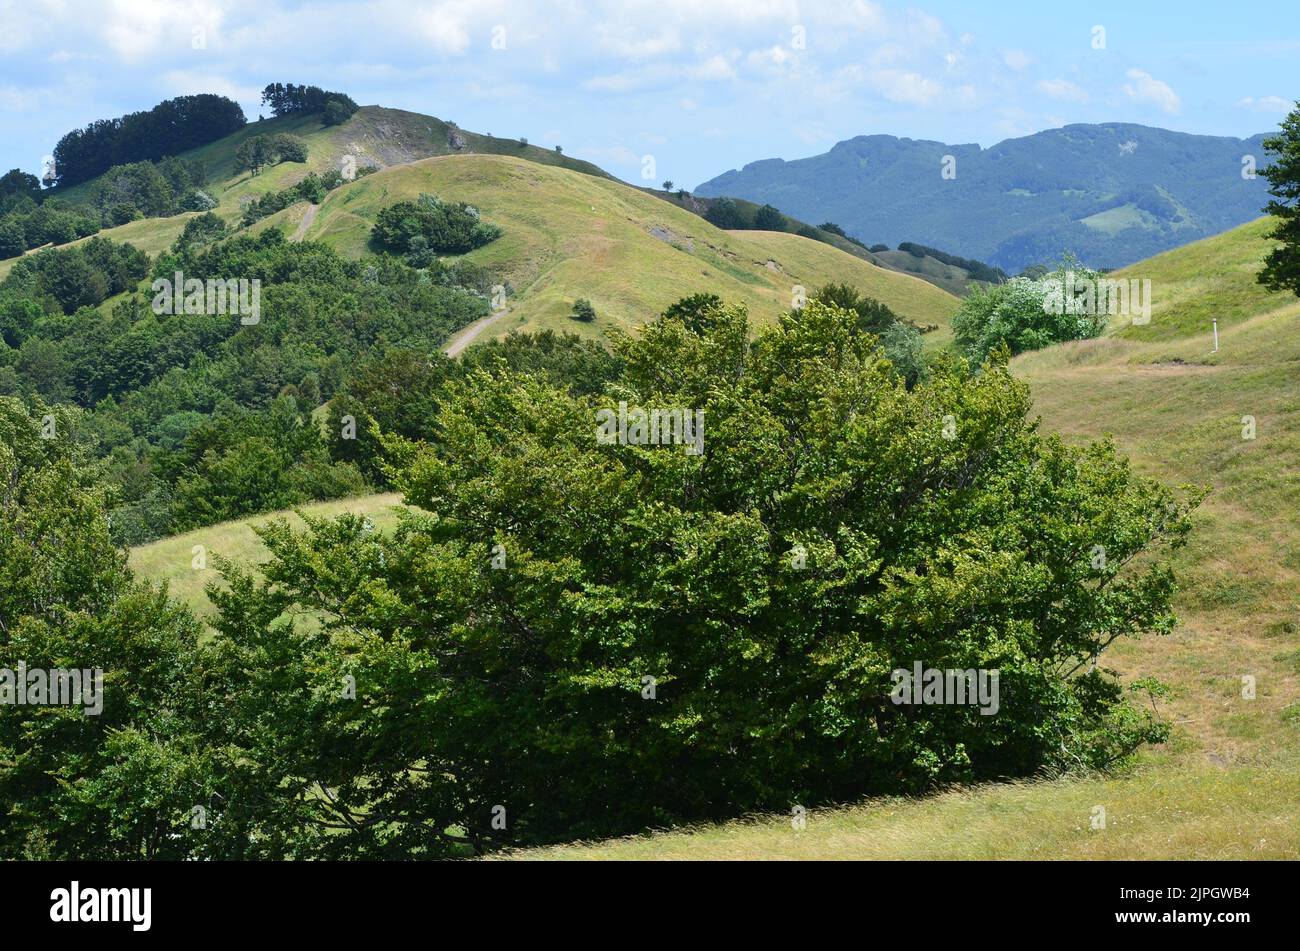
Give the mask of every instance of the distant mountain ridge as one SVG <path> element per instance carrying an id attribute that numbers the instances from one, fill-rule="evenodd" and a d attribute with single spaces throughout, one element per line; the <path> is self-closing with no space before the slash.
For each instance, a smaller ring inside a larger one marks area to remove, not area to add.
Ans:
<path id="1" fill-rule="evenodd" d="M 989 148 L 881 135 L 860 136 L 838 143 L 826 153 L 799 160 L 765 159 L 725 173 L 697 186 L 695 194 L 706 197 L 728 196 L 776 206 L 784 212 L 807 221 L 834 221 L 855 237 L 869 243 L 918 242 L 1014 271 L 1057 258 L 1067 249 L 1094 267 L 1116 268 L 1258 218 L 1267 199 L 1265 179 L 1243 177 L 1243 156 L 1252 156 L 1257 168 L 1268 164 L 1262 145 L 1267 132 L 1245 139 L 1188 134 L 1134 124 L 1072 124 L 999 143 Z M 945 156 L 952 156 L 954 177 L 943 178 Z"/>

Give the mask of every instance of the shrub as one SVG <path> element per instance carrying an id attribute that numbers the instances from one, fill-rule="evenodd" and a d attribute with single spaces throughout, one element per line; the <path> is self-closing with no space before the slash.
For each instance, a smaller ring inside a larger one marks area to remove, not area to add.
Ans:
<path id="1" fill-rule="evenodd" d="M 280 162 L 306 163 L 308 159 L 308 151 L 305 141 L 298 137 L 290 134 L 277 134 L 272 139 L 271 148 Z"/>
<path id="2" fill-rule="evenodd" d="M 705 219 L 720 229 L 729 230 L 745 229 L 747 223 L 739 207 L 731 198 L 721 198 L 712 203 L 705 214 Z"/>
<path id="3" fill-rule="evenodd" d="M 1096 337 L 1104 330 L 1107 322 L 1106 306 L 1095 299 L 1090 303 L 1079 296 L 1068 300 L 1063 290 L 1072 279 L 1076 287 L 1097 286 L 1104 276 L 1067 258 L 1056 270 L 1040 278 L 1015 277 L 1000 284 L 976 288 L 963 302 L 952 322 L 955 340 L 973 362 L 980 362 L 999 347 L 1005 346 L 1012 355 L 1064 341 Z"/>
<path id="4" fill-rule="evenodd" d="M 186 225 L 176 243 L 178 247 L 191 247 L 205 244 L 224 238 L 228 230 L 224 221 L 218 216 L 211 212 L 206 212 L 187 221 Z"/>
<path id="5" fill-rule="evenodd" d="M 590 322 L 595 320 L 596 314 L 594 307 L 589 299 L 581 298 L 575 301 L 571 315 L 572 318 L 583 322 Z"/>
<path id="6" fill-rule="evenodd" d="M 422 194 L 417 201 L 400 202 L 381 210 L 371 233 L 378 247 L 402 253 L 426 249 L 438 253 L 465 253 L 495 240 L 503 233 L 497 226 L 482 222 L 477 209 L 463 202 L 447 203 L 432 195 Z M 424 244 L 412 246 L 415 238 L 424 238 Z"/>
<path id="7" fill-rule="evenodd" d="M 25 234 L 21 224 L 16 221 L 6 220 L 0 223 L 0 258 L 6 258 L 15 257 L 23 254 L 27 247 Z"/>

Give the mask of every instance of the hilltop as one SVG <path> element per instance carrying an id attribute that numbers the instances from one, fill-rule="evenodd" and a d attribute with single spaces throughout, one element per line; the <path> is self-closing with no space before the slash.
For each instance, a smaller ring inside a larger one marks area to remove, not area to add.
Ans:
<path id="1" fill-rule="evenodd" d="M 354 259 L 373 252 L 367 241 L 376 214 L 388 205 L 426 193 L 471 203 L 506 232 L 500 240 L 465 257 L 497 271 L 512 288 L 508 315 L 493 323 L 492 334 L 547 327 L 591 335 L 635 327 L 681 297 L 706 289 L 747 305 L 760 322 L 788 308 L 796 285 L 811 291 L 830 281 L 851 283 L 920 325 L 939 326 L 928 342 L 941 345 L 958 300 L 934 284 L 875 264 L 838 246 L 786 233 L 720 230 L 684 207 L 618 181 L 595 166 L 520 141 L 475 134 L 429 116 L 369 106 L 339 126 L 327 127 L 315 116 L 290 116 L 248 123 L 241 131 L 181 156 L 204 163 L 219 216 L 236 226 L 244 203 L 350 161 L 358 168 L 373 166 L 381 170 L 332 191 L 317 211 L 301 201 L 253 226 L 253 233 L 276 227 L 295 240 L 320 240 Z M 307 143 L 308 161 L 276 164 L 255 175 L 235 171 L 235 152 L 247 138 L 278 133 L 294 134 Z M 153 256 L 169 248 L 193 213 L 144 219 L 101 231 L 98 236 L 129 242 Z M 578 297 L 590 298 L 599 317 L 586 326 L 567 318 Z M 90 197 L 93 180 L 62 192 L 69 202 Z M 0 278 L 7 274 L 16 259 L 0 263 Z"/>
<path id="2" fill-rule="evenodd" d="M 1193 135 L 1132 124 L 1109 123 L 1096 125 L 1076 124 L 1004 141 L 988 148 L 870 134 L 843 141 L 824 154 L 796 160 L 766 159 L 718 176 L 696 187 L 701 196 L 730 195 L 772 204 L 805 220 L 834 220 L 865 242 L 919 241 L 1013 271 L 1054 258 L 1066 247 L 1093 267 L 1119 267 L 1254 219 L 1267 200 L 1265 180 L 1243 178 L 1243 156 L 1251 155 L 1259 166 L 1266 164 L 1261 134 L 1246 139 Z M 955 177 L 942 177 L 945 155 L 955 159 Z"/>

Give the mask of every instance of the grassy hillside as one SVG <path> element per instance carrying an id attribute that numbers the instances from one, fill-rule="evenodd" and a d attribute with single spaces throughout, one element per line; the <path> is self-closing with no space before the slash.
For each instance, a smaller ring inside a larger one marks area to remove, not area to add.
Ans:
<path id="1" fill-rule="evenodd" d="M 1274 243 L 1264 236 L 1276 226 L 1272 218 L 1263 218 L 1132 265 L 1114 273 L 1115 278 L 1151 280 L 1152 311 L 1150 324 L 1133 326 L 1122 317 L 1111 330 L 1133 340 L 1167 340 L 1194 334 L 1210 334 L 1215 317 L 1221 330 L 1295 300 L 1269 291 L 1254 280 Z"/>
<path id="2" fill-rule="evenodd" d="M 252 527 L 283 516 L 300 525 L 302 521 L 290 512 L 265 515 L 211 526 L 137 547 L 130 551 L 130 566 L 138 576 L 167 583 L 173 596 L 189 605 L 201 616 L 210 616 L 213 610 L 204 587 L 220 577 L 212 557 L 219 555 L 245 565 L 255 565 L 269 554 Z M 311 517 L 334 517 L 344 513 L 366 515 L 380 529 L 390 529 L 396 522 L 401 500 L 400 495 L 388 493 L 312 504 L 301 507 Z M 194 546 L 204 546 L 208 568 L 199 571 L 194 568 Z"/>
<path id="3" fill-rule="evenodd" d="M 805 227 L 813 227 L 818 233 L 818 239 L 863 260 L 883 268 L 916 276 L 958 297 L 964 296 L 983 282 L 975 280 L 967 270 L 944 262 L 928 254 L 917 256 L 905 251 L 894 250 L 875 252 L 856 242 L 785 214 L 787 224 L 786 231 L 793 234 Z M 708 198 L 644 187 L 644 191 L 703 217 L 720 198 Z M 747 219 L 752 220 L 761 206 L 753 202 L 728 196 Z"/>
<path id="4" fill-rule="evenodd" d="M 1228 770 L 1211 767 L 1148 768 L 1133 777 L 1003 784 L 949 792 L 922 800 L 888 799 L 846 808 L 807 810 L 804 829 L 795 829 L 789 816 L 759 818 L 652 835 L 518 852 L 510 858 L 558 860 L 979 860 L 1294 859 L 1300 857 L 1300 831 L 1294 819 L 1300 812 L 1300 769 L 1293 762 L 1285 766 Z M 1095 808 L 1105 808 L 1105 829 L 1091 828 Z"/>
<path id="5" fill-rule="evenodd" d="M 723 232 L 686 210 L 618 182 L 504 156 L 446 156 L 388 169 L 336 190 L 327 197 L 306 236 L 330 244 L 347 256 L 366 253 L 371 223 L 382 208 L 425 192 L 475 204 L 485 219 L 503 227 L 504 237 L 466 256 L 471 261 L 500 270 L 516 291 L 507 317 L 493 326 L 497 335 L 513 329 L 555 328 L 593 335 L 634 328 L 684 295 L 706 290 L 747 305 L 757 320 L 771 319 L 789 306 L 794 285 L 812 290 L 829 281 L 848 281 L 916 322 L 946 326 L 959 301 L 924 281 L 881 269 L 826 244 L 784 233 L 747 231 Z M 599 315 L 592 325 L 569 319 L 574 300 L 589 297 Z"/>
<path id="6" fill-rule="evenodd" d="M 748 305 L 755 320 L 764 321 L 789 308 L 795 284 L 812 291 L 831 280 L 851 283 L 919 324 L 941 327 L 926 339 L 930 347 L 945 344 L 956 298 L 923 280 L 878 267 L 835 246 L 785 233 L 720 231 L 686 208 L 610 178 L 597 167 L 536 146 L 465 132 L 431 116 L 367 106 L 339 127 L 324 127 L 316 117 L 290 117 L 254 122 L 236 134 L 186 154 L 205 163 L 220 216 L 237 225 L 243 201 L 293 185 L 310 172 L 338 167 L 346 156 L 384 170 L 333 191 L 306 227 L 307 204 L 301 202 L 253 226 L 254 233 L 276 226 L 293 238 L 319 239 L 356 258 L 368 252 L 369 230 L 377 213 L 389 204 L 427 192 L 472 203 L 506 231 L 502 239 L 469 255 L 470 260 L 499 270 L 515 291 L 508 314 L 479 333 L 477 340 L 519 329 L 555 328 L 595 336 L 636 327 L 684 295 L 707 290 Z M 308 145 L 309 162 L 274 165 L 255 176 L 234 172 L 234 151 L 249 136 L 285 132 L 302 137 Z M 129 242 L 154 256 L 173 242 L 192 215 L 138 221 L 100 232 L 101 236 Z M 592 324 L 580 324 L 568 316 L 577 297 L 592 299 L 599 318 Z M 68 191 L 70 199 L 89 197 L 92 182 Z M 12 269 L 13 260 L 0 263 L 0 280 Z"/>
<path id="7" fill-rule="evenodd" d="M 586 174 L 608 177 L 606 172 L 590 163 L 570 158 L 551 149 L 520 145 L 518 141 L 458 130 L 451 123 L 425 115 L 367 105 L 340 126 L 326 127 L 318 115 L 275 117 L 252 122 L 234 134 L 186 153 L 182 157 L 202 162 L 209 178 L 205 190 L 220 202 L 217 211 L 230 223 L 238 221 L 241 201 L 294 185 L 312 171 L 341 169 L 345 157 L 351 156 L 358 168 L 370 165 L 382 168 L 433 156 L 451 154 L 507 154 L 540 164 L 573 169 Z M 255 177 L 235 170 L 235 152 L 250 136 L 289 133 L 303 139 L 308 147 L 308 163 L 285 163 L 265 169 Z M 99 232 L 100 236 L 131 243 L 153 256 L 173 242 L 192 213 L 165 218 L 146 219 Z M 59 191 L 59 197 L 71 203 L 90 202 L 99 178 Z M 17 258 L 0 261 L 0 281 L 8 274 Z"/>

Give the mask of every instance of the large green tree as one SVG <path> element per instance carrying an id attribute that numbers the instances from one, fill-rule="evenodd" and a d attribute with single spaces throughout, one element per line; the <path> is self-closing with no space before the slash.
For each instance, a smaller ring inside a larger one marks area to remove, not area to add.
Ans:
<path id="1" fill-rule="evenodd" d="M 1036 431 L 1025 386 L 996 364 L 976 375 L 954 360 L 908 391 L 851 312 L 816 301 L 751 339 L 743 311 L 716 307 L 692 326 L 668 317 L 618 345 L 627 372 L 602 395 L 586 395 L 498 364 L 447 381 L 428 442 L 392 439 L 391 465 L 415 512 L 390 536 L 353 517 L 314 523 L 302 534 L 283 523 L 262 532 L 272 554 L 262 582 L 235 571 L 217 601 L 226 680 L 240 699 L 214 713 L 211 725 L 234 765 L 228 821 L 259 854 L 407 856 L 634 831 L 652 825 L 1029 773 L 1046 767 L 1107 766 L 1166 729 L 1133 704 L 1096 659 L 1114 639 L 1169 631 L 1174 580 L 1161 551 L 1183 541 L 1190 501 L 1132 472 L 1107 443 L 1076 450 Z M 1000 671 L 1000 711 L 991 717 L 965 705 L 901 706 L 890 702 L 891 673 L 914 665 Z M 704 411 L 704 449 L 599 441 L 597 412 L 619 404 Z"/>
<path id="2" fill-rule="evenodd" d="M 1277 219 L 1276 227 L 1267 237 L 1282 243 L 1270 252 L 1258 277 L 1259 282 L 1274 290 L 1291 290 L 1300 296 L 1300 102 L 1284 120 L 1278 135 L 1264 140 L 1264 146 L 1271 154 L 1273 162 L 1259 172 L 1270 182 L 1273 198 L 1263 210 Z"/>
<path id="3" fill-rule="evenodd" d="M 80 457 L 79 413 L 0 397 L 0 590 L 0 668 L 103 670 L 102 710 L 88 716 L 81 706 L 0 705 L 0 858 L 105 859 L 179 858 L 194 854 L 193 808 L 212 804 L 211 749 L 197 734 L 203 715 L 202 678 L 195 663 L 199 624 L 160 592 L 132 580 L 124 553 L 111 542 L 102 482 Z"/>

